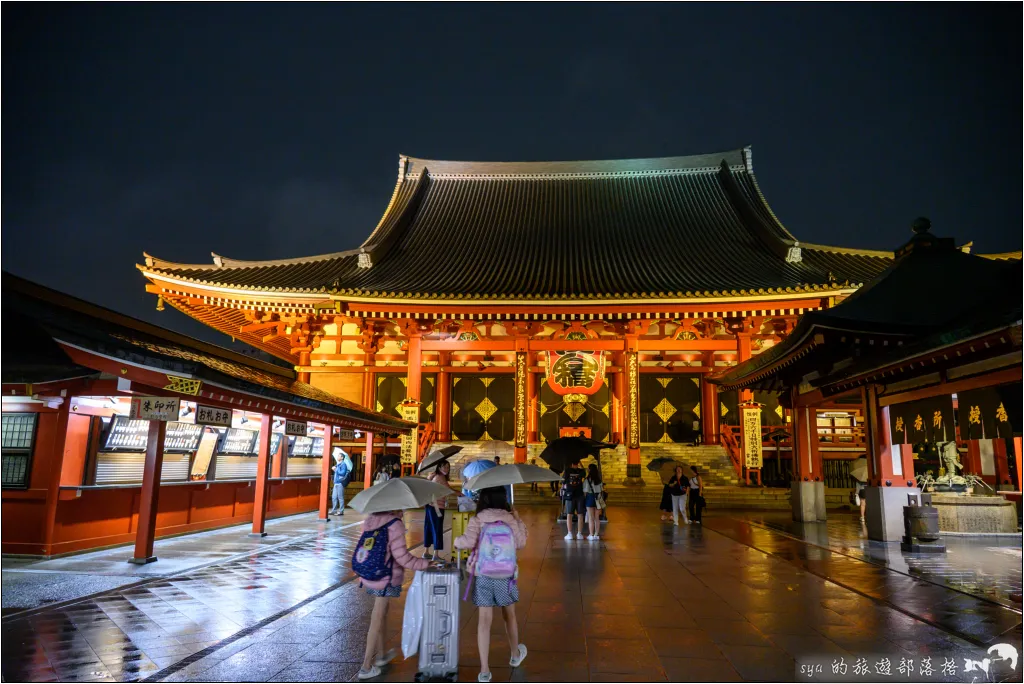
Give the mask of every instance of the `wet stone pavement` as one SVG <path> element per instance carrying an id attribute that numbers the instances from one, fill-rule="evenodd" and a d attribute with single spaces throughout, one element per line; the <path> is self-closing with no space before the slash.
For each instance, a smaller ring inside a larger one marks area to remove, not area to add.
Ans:
<path id="1" fill-rule="evenodd" d="M 885 565 L 890 569 L 996 602 L 1019 611 L 1022 606 L 1022 535 L 943 535 L 943 542 L 948 550 L 945 554 L 903 554 L 895 544 L 879 544 L 868 540 L 865 526 L 856 515 L 831 512 L 828 523 L 804 524 L 794 522 L 790 515 L 771 512 L 751 514 L 746 518 L 754 523 L 857 558 Z"/>
<path id="2" fill-rule="evenodd" d="M 527 548 L 520 553 L 520 595 L 516 618 L 530 654 L 519 669 L 508 668 L 509 650 L 500 616 L 493 623 L 490 659 L 495 681 L 756 681 L 829 680 L 828 673 L 798 676 L 799 664 L 842 661 L 850 670 L 848 681 L 901 681 L 896 669 L 901 660 L 933 658 L 936 674 L 914 681 L 972 681 L 975 675 L 963 671 L 965 658 L 981 659 L 989 643 L 1021 644 L 1019 612 L 752 524 L 740 513 L 716 512 L 703 527 L 663 525 L 653 510 L 612 508 L 600 542 L 565 541 L 550 506 L 522 510 L 530 534 Z M 262 553 L 233 559 L 72 605 L 3 621 L 3 681 L 102 681 L 144 679 L 148 681 L 351 681 L 362 657 L 372 600 L 350 578 L 348 559 L 359 530 L 333 524 Z M 459 680 L 475 681 L 478 668 L 475 606 L 462 602 Z M 417 659 L 397 659 L 385 672 L 380 681 L 413 681 Z M 859 658 L 890 662 L 893 676 L 852 676 Z M 399 644 L 404 597 L 393 601 L 387 627 L 391 647 Z M 410 544 L 420 543 L 419 513 L 410 514 Z M 942 675 L 940 664 L 952 658 L 958 672 Z"/>

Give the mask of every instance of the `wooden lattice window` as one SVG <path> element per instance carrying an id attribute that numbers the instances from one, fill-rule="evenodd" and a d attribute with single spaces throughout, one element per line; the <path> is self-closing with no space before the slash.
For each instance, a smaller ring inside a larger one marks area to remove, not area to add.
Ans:
<path id="1" fill-rule="evenodd" d="M 31 413 L 3 413 L 0 434 L 2 445 L 2 488 L 28 488 L 31 470 L 31 457 L 36 434 L 37 414 Z"/>

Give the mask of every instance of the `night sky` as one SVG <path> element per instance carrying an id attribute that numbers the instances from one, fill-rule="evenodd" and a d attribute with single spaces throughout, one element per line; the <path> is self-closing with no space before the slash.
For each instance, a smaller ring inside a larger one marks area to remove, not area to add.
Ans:
<path id="1" fill-rule="evenodd" d="M 890 250 L 907 240 L 912 219 L 928 215 L 936 233 L 975 243 L 975 252 L 1021 250 L 1022 216 L 1020 4 L 560 5 L 375 4 L 75 5 L 3 4 L 3 269 L 153 322 L 224 343 L 226 338 L 170 309 L 159 314 L 136 268 L 143 251 L 173 261 L 210 263 L 210 251 L 236 258 L 265 260 L 356 248 L 375 226 L 394 188 L 398 156 L 485 160 L 547 160 L 669 156 L 721 151 L 751 144 L 758 181 L 777 216 L 801 241 Z"/>

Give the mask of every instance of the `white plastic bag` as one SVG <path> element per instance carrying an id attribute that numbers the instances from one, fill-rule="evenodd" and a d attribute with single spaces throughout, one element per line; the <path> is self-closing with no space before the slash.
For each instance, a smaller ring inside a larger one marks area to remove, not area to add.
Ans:
<path id="1" fill-rule="evenodd" d="M 402 639 L 402 649 L 405 659 L 417 654 L 423 623 L 424 615 L 421 571 L 416 571 L 408 590 L 403 618 Z"/>

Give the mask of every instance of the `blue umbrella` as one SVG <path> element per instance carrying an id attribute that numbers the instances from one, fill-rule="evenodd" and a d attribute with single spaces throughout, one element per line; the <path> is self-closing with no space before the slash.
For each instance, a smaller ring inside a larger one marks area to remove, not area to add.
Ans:
<path id="1" fill-rule="evenodd" d="M 467 482 L 470 478 L 492 468 L 497 467 L 497 465 L 493 460 L 487 459 L 480 459 L 471 461 L 463 466 L 462 473 L 462 479 L 463 483 Z M 466 496 L 472 496 L 473 492 L 464 488 L 462 493 Z M 507 493 L 511 499 L 511 487 L 507 487 Z"/>

